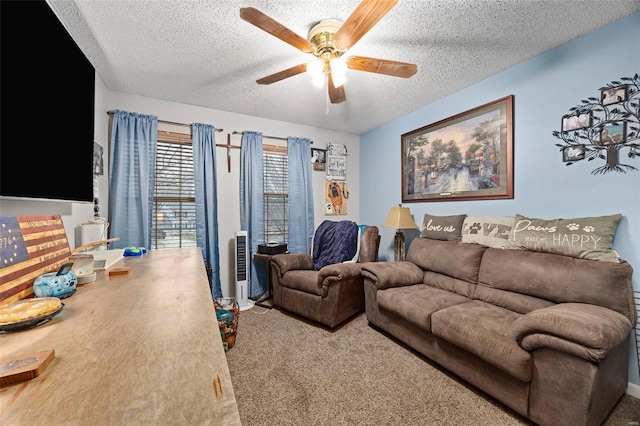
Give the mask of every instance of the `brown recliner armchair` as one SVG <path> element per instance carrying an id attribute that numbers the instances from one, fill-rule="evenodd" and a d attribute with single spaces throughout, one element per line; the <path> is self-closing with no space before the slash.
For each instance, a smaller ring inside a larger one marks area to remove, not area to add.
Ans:
<path id="1" fill-rule="evenodd" d="M 312 320 L 333 328 L 357 313 L 364 310 L 364 299 L 363 280 L 360 273 L 361 262 L 377 262 L 380 240 L 379 231 L 376 226 L 366 226 L 361 234 L 358 262 L 329 264 L 316 271 L 311 254 L 275 254 L 271 260 L 271 282 L 273 286 L 273 295 L 274 305 Z"/>

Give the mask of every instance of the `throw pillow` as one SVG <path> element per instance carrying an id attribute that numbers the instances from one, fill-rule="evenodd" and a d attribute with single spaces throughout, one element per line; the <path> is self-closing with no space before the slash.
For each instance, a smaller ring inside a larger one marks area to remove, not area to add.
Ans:
<path id="1" fill-rule="evenodd" d="M 607 216 L 544 220 L 535 218 L 529 218 L 516 213 L 514 225 L 509 236 L 508 248 L 518 248 L 558 254 L 580 258 L 619 263 L 619 256 L 612 248 L 612 244 L 621 215 L 619 214 Z"/>
<path id="2" fill-rule="evenodd" d="M 443 216 L 437 216 L 426 214 L 424 216 L 421 233 L 421 237 L 438 240 L 455 241 L 459 241 L 461 238 L 462 227 L 464 220 L 467 216 L 467 214 Z"/>
<path id="3" fill-rule="evenodd" d="M 462 234 L 462 243 L 475 243 L 494 248 L 506 248 L 508 243 L 508 239 L 514 223 L 514 217 L 469 216 L 463 221 Z"/>

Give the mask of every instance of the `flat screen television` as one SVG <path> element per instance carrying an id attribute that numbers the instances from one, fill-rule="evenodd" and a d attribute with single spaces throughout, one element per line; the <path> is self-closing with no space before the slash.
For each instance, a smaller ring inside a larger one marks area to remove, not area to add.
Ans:
<path id="1" fill-rule="evenodd" d="M 45 1 L 18 1 L 0 0 L 0 196 L 82 202 L 91 202 L 93 198 L 93 169 L 95 78 L 94 68 Z"/>

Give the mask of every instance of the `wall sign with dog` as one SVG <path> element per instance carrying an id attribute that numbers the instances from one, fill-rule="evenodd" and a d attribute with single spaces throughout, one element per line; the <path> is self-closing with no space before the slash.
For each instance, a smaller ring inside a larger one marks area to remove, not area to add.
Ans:
<path id="1" fill-rule="evenodd" d="M 349 193 L 347 187 L 347 183 L 342 181 L 329 181 L 325 183 L 325 215 L 347 215 Z"/>

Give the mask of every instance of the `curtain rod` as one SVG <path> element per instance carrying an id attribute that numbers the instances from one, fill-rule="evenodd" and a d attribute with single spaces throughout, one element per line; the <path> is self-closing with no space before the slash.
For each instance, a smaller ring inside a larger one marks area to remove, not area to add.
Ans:
<path id="1" fill-rule="evenodd" d="M 279 140 L 287 141 L 287 138 L 274 136 L 263 135 L 263 138 Z M 242 135 L 244 132 L 233 131 L 232 134 L 237 135 Z M 313 141 L 310 141 L 311 144 L 313 144 Z"/>
<path id="2" fill-rule="evenodd" d="M 161 123 L 167 124 L 180 126 L 191 127 L 191 124 L 182 123 L 170 121 L 162 120 L 158 119 L 158 122 Z M 224 129 L 215 128 L 214 130 L 217 132 L 222 132 Z M 109 111 L 107 112 L 109 115 L 113 115 L 114 111 Z"/>

